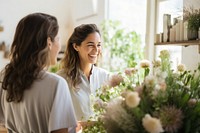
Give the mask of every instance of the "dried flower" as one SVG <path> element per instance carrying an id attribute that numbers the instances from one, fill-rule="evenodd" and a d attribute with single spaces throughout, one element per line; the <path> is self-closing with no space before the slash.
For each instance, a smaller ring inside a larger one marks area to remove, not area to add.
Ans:
<path id="1" fill-rule="evenodd" d="M 162 123 L 163 127 L 166 132 L 172 133 L 176 132 L 181 128 L 183 121 L 183 114 L 181 110 L 176 108 L 177 107 L 171 106 L 166 106 L 162 108 L 161 109 L 159 112 L 159 117 Z"/>
<path id="2" fill-rule="evenodd" d="M 156 85 L 156 81 L 155 78 L 156 80 L 155 76 L 150 75 L 146 77 L 145 80 L 145 84 L 148 88 L 152 88 Z"/>
<path id="3" fill-rule="evenodd" d="M 139 94 L 136 92 L 128 92 L 128 93 L 125 98 L 126 105 L 129 107 L 133 108 L 138 106 L 139 105 L 140 99 Z"/>
<path id="4" fill-rule="evenodd" d="M 149 68 L 150 66 L 150 61 L 146 60 L 142 60 L 140 63 L 140 67 L 143 68 Z"/>
<path id="5" fill-rule="evenodd" d="M 133 119 L 131 115 L 127 113 L 124 107 L 122 106 L 123 98 L 119 97 L 114 99 L 109 102 L 107 108 L 106 106 L 106 111 L 103 118 L 102 119 L 105 124 L 105 126 L 108 132 L 126 132 L 133 132 L 134 130 L 133 126 L 134 127 L 135 127 L 134 122 L 131 120 Z"/>
<path id="6" fill-rule="evenodd" d="M 131 76 L 131 75 L 136 73 L 137 71 L 137 69 L 135 68 L 127 68 L 126 70 L 125 68 L 125 73 L 126 75 Z"/>
<path id="7" fill-rule="evenodd" d="M 164 131 L 161 124 L 160 120 L 156 118 L 151 117 L 149 114 L 146 114 L 144 118 L 142 119 L 142 123 L 144 127 L 146 130 L 147 131 L 150 133 L 160 133 Z"/>
<path id="8" fill-rule="evenodd" d="M 177 70 L 180 72 L 182 72 L 186 70 L 186 68 L 184 64 L 180 64 L 177 66 Z"/>
<path id="9" fill-rule="evenodd" d="M 155 67 L 156 68 L 161 66 L 161 61 L 159 60 L 157 60 L 153 62 L 153 67 Z"/>
<path id="10" fill-rule="evenodd" d="M 188 105 L 191 107 L 195 106 L 197 102 L 197 100 L 195 99 L 191 99 L 188 101 Z"/>
<path id="11" fill-rule="evenodd" d="M 114 87 L 118 85 L 124 80 L 122 75 L 118 74 L 117 75 L 113 75 L 109 81 L 109 85 L 110 87 Z"/>

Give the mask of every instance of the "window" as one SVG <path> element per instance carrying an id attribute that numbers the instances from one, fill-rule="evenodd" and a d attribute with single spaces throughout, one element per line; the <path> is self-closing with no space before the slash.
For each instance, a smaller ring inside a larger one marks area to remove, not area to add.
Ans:
<path id="1" fill-rule="evenodd" d="M 108 15 L 109 19 L 116 20 L 117 20 L 121 21 L 123 26 L 128 29 L 136 31 L 137 33 L 141 35 L 141 38 L 144 45 L 145 40 L 146 22 L 146 4 L 147 4 L 146 0 L 118 0 L 109 0 L 109 4 Z"/>
<path id="2" fill-rule="evenodd" d="M 113 45 L 117 50 L 114 51 L 119 51 L 119 53 L 128 53 L 126 56 L 122 55 L 115 54 L 115 55 L 111 57 L 110 61 L 108 61 L 108 66 L 110 71 L 119 69 L 123 70 L 126 66 L 131 67 L 135 65 L 135 63 L 130 64 L 131 60 L 133 62 L 139 62 L 137 61 L 144 57 L 142 52 L 139 53 L 141 54 L 136 54 L 136 51 L 143 51 L 143 48 L 145 44 L 146 21 L 146 5 L 147 1 L 145 0 L 139 0 L 141 1 L 135 0 L 123 0 L 118 1 L 114 0 L 109 0 L 108 3 L 108 19 L 114 21 L 114 22 L 118 21 L 121 23 L 115 28 L 114 27 L 114 33 L 118 33 L 115 29 L 118 29 L 120 33 L 117 35 L 119 35 L 116 40 L 117 41 L 110 43 L 109 41 L 109 45 Z M 112 50 L 105 49 L 103 54 L 107 53 L 110 54 Z M 132 40 L 132 38 L 131 37 L 134 35 L 130 33 L 133 31 L 135 31 L 137 35 L 135 35 Z M 114 46 L 116 44 L 115 42 L 117 42 L 119 45 Z M 109 34 L 108 34 L 108 36 L 113 36 Z M 137 40 L 139 40 L 139 43 L 137 43 Z M 137 47 L 139 46 L 143 47 L 141 48 Z M 104 39 L 107 40 L 112 40 L 110 39 Z M 130 38 L 128 37 L 126 36 L 131 36 Z M 104 61 L 106 60 L 104 56 Z M 111 34 L 112 30 L 110 30 Z M 135 42 L 133 41 L 135 38 Z M 116 38 L 117 34 L 115 37 Z M 136 49 L 138 48 L 139 50 Z"/>

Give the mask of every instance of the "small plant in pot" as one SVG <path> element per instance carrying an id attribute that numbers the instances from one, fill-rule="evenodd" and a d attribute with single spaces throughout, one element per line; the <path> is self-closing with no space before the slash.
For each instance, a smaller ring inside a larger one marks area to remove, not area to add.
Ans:
<path id="1" fill-rule="evenodd" d="M 193 40 L 198 38 L 198 32 L 200 25 L 200 9 L 196 9 L 189 7 L 191 8 L 184 8 L 184 21 L 188 21 L 188 40 Z"/>

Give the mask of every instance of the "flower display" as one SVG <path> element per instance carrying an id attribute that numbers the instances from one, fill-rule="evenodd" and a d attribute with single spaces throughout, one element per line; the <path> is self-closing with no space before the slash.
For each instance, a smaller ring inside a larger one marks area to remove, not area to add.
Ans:
<path id="1" fill-rule="evenodd" d="M 112 78 L 111 82 L 116 84 L 103 86 L 97 93 L 97 102 L 93 105 L 95 114 L 91 119 L 96 122 L 94 125 L 84 128 L 82 132 L 89 133 L 94 133 L 98 132 L 103 133 L 200 133 L 200 66 L 194 71 L 188 71 L 183 63 L 177 66 L 177 70 L 172 70 L 171 65 L 169 52 L 166 49 L 160 52 L 159 61 L 154 61 L 152 70 L 150 72 L 150 62 L 146 61 L 141 61 L 139 69 L 131 74 L 130 68 L 128 72 L 119 74 L 117 77 Z"/>

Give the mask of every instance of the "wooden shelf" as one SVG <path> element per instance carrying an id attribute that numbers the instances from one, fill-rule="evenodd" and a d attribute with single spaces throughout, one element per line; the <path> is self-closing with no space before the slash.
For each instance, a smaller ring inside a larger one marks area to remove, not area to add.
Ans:
<path id="1" fill-rule="evenodd" d="M 193 45 L 198 45 L 199 47 L 199 54 L 200 52 L 200 40 L 190 40 L 188 41 L 181 41 L 173 42 L 169 42 L 155 43 L 156 46 L 161 45 L 165 45 L 166 46 L 170 45 L 181 46 L 185 46 L 185 47 Z"/>

